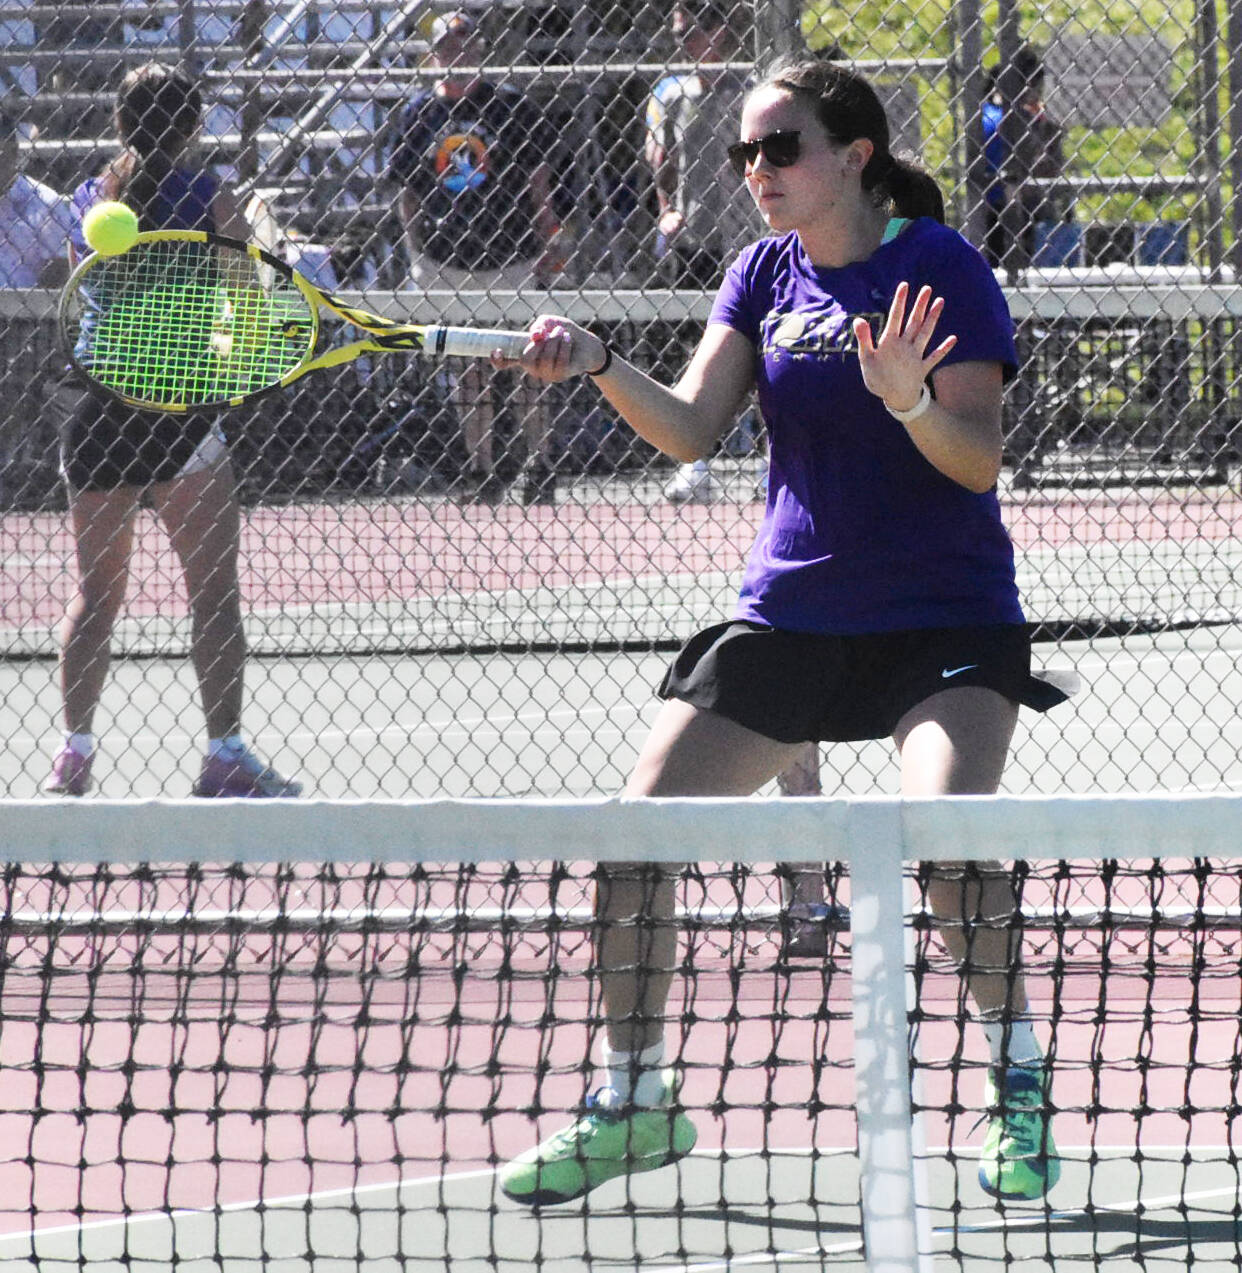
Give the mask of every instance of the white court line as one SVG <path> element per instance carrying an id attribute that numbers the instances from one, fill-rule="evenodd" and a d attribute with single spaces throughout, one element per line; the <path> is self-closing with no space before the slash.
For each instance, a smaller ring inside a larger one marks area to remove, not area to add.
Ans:
<path id="1" fill-rule="evenodd" d="M 1127 650 L 1104 652 L 1091 647 L 1082 657 L 1072 660 L 1075 668 L 1092 667 L 1104 669 L 1114 669 L 1118 667 L 1138 667 L 1160 659 L 1167 663 L 1176 663 L 1186 660 L 1192 660 L 1199 664 L 1218 658 L 1229 660 L 1230 664 L 1236 662 L 1238 652 L 1236 648 L 1215 646 L 1207 649 L 1199 649 L 1183 646 L 1175 650 L 1167 650 L 1155 645 L 1144 654 L 1137 654 Z M 1058 648 L 1062 658 L 1071 653 L 1073 648 L 1069 642 Z M 1054 656 L 1048 662 L 1053 666 L 1058 659 Z"/>
<path id="2" fill-rule="evenodd" d="M 719 1262 L 659 1266 L 661 1273 L 716 1273 L 746 1266 L 755 1267 L 818 1261 L 823 1257 L 863 1250 L 862 1237 L 855 1241 L 836 1243 L 832 1245 L 800 1248 L 789 1251 L 764 1252 L 746 1256 L 735 1256 L 725 1261 Z M 933 1237 L 954 1234 L 976 1234 L 1025 1227 L 1089 1214 L 1085 1207 L 1002 1218 L 986 1223 L 933 1228 Z M 1133 1214 L 1138 1208 L 1157 1210 L 1183 1203 L 1212 1198 L 1237 1196 L 1237 1188 L 1228 1188 L 1150 1199 L 1139 1198 L 1135 1200 L 1110 1204 L 1093 1204 L 1093 1211 Z M 772 1227 L 779 1228 L 779 1222 L 773 1222 Z"/>
<path id="3" fill-rule="evenodd" d="M 27 1243 L 50 1236 L 77 1233 L 196 1217 L 256 1210 L 261 1205 L 265 1208 L 303 1207 L 339 1198 L 352 1198 L 386 1191 L 401 1192 L 434 1186 L 437 1191 L 445 1184 L 497 1176 L 498 1169 L 483 1168 L 465 1172 L 446 1173 L 281 1197 L 269 1200 L 252 1199 L 202 1208 L 187 1208 L 166 1212 L 155 1212 L 0 1234 L 0 1247 L 20 1240 Z M 727 1150 L 694 1150 L 687 1156 L 726 1160 L 760 1156 L 811 1156 L 817 1150 L 799 1147 L 776 1151 L 759 1147 Z M 852 1155 L 855 1151 L 850 1146 L 818 1149 L 821 1157 Z M 567 1210 L 553 1214 L 569 1218 L 577 1213 Z M 532 1215 L 527 1211 L 515 1210 L 512 1215 Z"/>
<path id="4" fill-rule="evenodd" d="M 358 728 L 285 731 L 275 727 L 249 733 L 255 743 L 274 740 L 284 745 L 296 741 L 320 742 L 325 739 L 346 740 L 360 738 L 380 739 L 393 735 L 410 738 L 428 735 L 437 738 L 476 734 L 490 730 L 501 732 L 508 726 L 527 723 L 553 723 L 563 720 L 604 717 L 610 720 L 626 714 L 637 716 L 650 709 L 650 703 L 642 706 L 620 702 L 615 705 L 595 705 L 576 709 L 571 707 L 540 711 L 523 711 L 467 718 L 453 717 L 440 725 L 423 715 L 416 724 L 403 725 L 399 721 L 378 729 L 359 724 Z M 156 744 L 163 747 L 171 743 L 198 743 L 202 733 L 170 731 L 156 734 L 148 732 L 126 736 L 127 748 L 143 744 Z M 55 747 L 61 740 L 61 734 L 32 735 L 16 734 L 7 736 L 9 746 L 25 745 L 34 748 Z"/>
<path id="5" fill-rule="evenodd" d="M 571 721 L 602 716 L 608 720 L 627 714 L 637 717 L 650 708 L 649 704 L 638 706 L 627 703 L 619 703 L 614 706 L 597 705 L 578 709 L 570 708 L 535 711 L 522 711 L 505 715 L 491 715 L 465 720 L 455 717 L 441 725 L 422 717 L 420 724 L 403 727 L 395 724 L 376 731 L 365 727 L 346 730 L 300 731 L 279 735 L 287 740 L 305 739 L 311 741 L 333 738 L 349 739 L 361 736 L 381 738 L 394 733 L 413 738 L 425 735 L 440 738 L 491 731 L 501 734 L 508 726 L 522 724 L 550 724 L 563 720 Z"/>
<path id="6" fill-rule="evenodd" d="M 0 569 L 17 569 L 50 567 L 66 571 L 73 568 L 73 558 L 43 554 L 35 555 L 13 554 L 0 558 Z"/>
<path id="7" fill-rule="evenodd" d="M 622 699 L 613 704 L 596 704 L 539 711 L 535 710 L 462 717 L 456 715 L 439 723 L 421 714 L 415 722 L 405 726 L 399 720 L 377 729 L 361 723 L 354 728 L 286 731 L 275 728 L 254 732 L 255 742 L 287 744 L 364 739 L 380 740 L 389 737 L 450 739 L 490 732 L 500 733 L 510 726 L 619 717 L 628 715 L 638 718 L 650 710 L 650 704 L 637 705 Z M 1232 665 L 1238 652 L 1217 648 L 1198 650 L 1182 648 L 1168 653 L 1155 648 L 1144 655 L 1091 653 L 1073 662 L 1076 669 L 1112 669 L 1140 666 L 1161 654 L 1166 664 L 1189 660 L 1201 665 L 1213 658 L 1228 658 Z M 129 746 L 197 743 L 201 733 L 171 731 L 157 734 L 146 732 L 126 736 Z M 8 736 L 9 747 L 54 748 L 60 740 L 60 734 L 36 736 L 19 732 Z M 1128 728 L 1110 720 L 1100 723 L 1128 736 Z M 1097 737 L 1100 728 L 1092 727 L 1087 731 Z M 1227 786 L 1242 786 L 1241 779 Z"/>
<path id="8" fill-rule="evenodd" d="M 858 1239 L 826 1246 L 807 1247 L 791 1251 L 765 1252 L 742 1256 L 734 1256 L 722 1262 L 700 1263 L 676 1265 L 659 1264 L 660 1273 L 711 1273 L 718 1270 L 729 1270 L 745 1266 L 757 1266 L 818 1261 L 825 1256 L 845 1254 L 864 1249 L 861 1235 Z"/>
<path id="9" fill-rule="evenodd" d="M 407 726 L 398 720 L 377 729 L 361 723 L 349 729 L 298 730 L 291 732 L 274 728 L 254 732 L 255 742 L 267 741 L 320 743 L 326 740 L 342 741 L 363 738 L 379 740 L 390 736 L 448 738 L 467 736 L 487 731 L 500 732 L 510 726 L 615 717 L 629 715 L 637 718 L 650 710 L 650 703 L 639 705 L 620 699 L 614 704 L 591 704 L 547 710 L 526 710 L 469 717 L 454 716 L 440 723 L 423 715 Z M 1075 661 L 1075 668 L 1094 667 L 1114 670 L 1119 667 L 1136 667 L 1153 658 L 1154 652 L 1144 657 L 1119 654 L 1115 656 L 1100 655 Z M 196 743 L 201 733 L 170 731 L 157 734 L 149 732 L 127 735 L 128 745 L 183 743 Z M 59 743 L 60 735 L 15 733 L 8 736 L 9 747 L 45 748 Z M 1222 650 L 1200 651 L 1182 649 L 1167 656 L 1165 662 L 1192 660 L 1199 664 L 1218 656 L 1236 662 L 1236 652 Z M 1126 728 L 1118 726 L 1122 733 L 1129 733 Z"/>
<path id="10" fill-rule="evenodd" d="M 269 1200 L 245 1200 L 211 1207 L 182 1209 L 166 1212 L 153 1212 L 74 1224 L 19 1231 L 0 1235 L 0 1247 L 20 1240 L 29 1245 L 45 1237 L 69 1233 L 80 1233 L 159 1222 L 170 1222 L 177 1219 L 226 1214 L 255 1210 L 261 1205 L 264 1209 L 302 1207 L 308 1204 L 339 1198 L 353 1198 L 385 1191 L 398 1192 L 433 1185 L 438 1189 L 445 1183 L 495 1176 L 495 1169 L 487 1168 L 466 1172 L 445 1174 L 342 1188 L 307 1194 L 290 1195 Z"/>
<path id="11" fill-rule="evenodd" d="M 1039 1223 L 1082 1216 L 1096 1211 L 1134 1214 L 1138 1209 L 1159 1210 L 1174 1207 L 1185 1203 L 1223 1197 L 1236 1197 L 1239 1191 L 1237 1186 L 1155 1198 L 1139 1198 L 1110 1204 L 1092 1203 L 1090 1209 L 1084 1207 L 1061 1209 L 1011 1217 L 1007 1216 L 991 1221 L 934 1230 L 938 1233 L 981 1233 L 1011 1228 L 1029 1227 Z"/>

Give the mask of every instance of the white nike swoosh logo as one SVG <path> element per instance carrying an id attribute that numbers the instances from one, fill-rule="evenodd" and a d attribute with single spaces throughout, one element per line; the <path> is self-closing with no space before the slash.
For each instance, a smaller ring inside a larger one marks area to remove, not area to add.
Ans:
<path id="1" fill-rule="evenodd" d="M 970 670 L 979 666 L 978 664 L 970 664 L 951 669 L 942 669 L 941 673 L 942 679 L 949 679 L 965 671 Z"/>

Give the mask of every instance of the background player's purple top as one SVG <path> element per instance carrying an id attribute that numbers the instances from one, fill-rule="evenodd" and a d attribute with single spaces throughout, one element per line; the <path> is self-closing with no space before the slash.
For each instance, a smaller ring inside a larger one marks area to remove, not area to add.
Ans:
<path id="1" fill-rule="evenodd" d="M 210 209 L 220 184 L 210 173 L 179 170 L 172 171 L 162 185 L 155 218 L 162 229 L 211 231 L 215 229 Z M 100 178 L 96 176 L 86 180 L 75 189 L 72 198 L 74 225 L 71 235 L 73 246 L 80 256 L 91 251 L 82 236 L 81 223 L 86 212 L 104 198 L 100 190 Z"/>
<path id="2" fill-rule="evenodd" d="M 926 283 L 946 302 L 930 347 L 954 333 L 959 341 L 941 365 L 970 361 L 1000 362 L 1008 378 L 1017 368 L 1012 322 L 1001 291 L 981 255 L 955 231 L 930 219 L 919 219 L 866 260 L 840 268 L 817 268 L 809 261 L 796 234 L 762 240 L 744 250 L 729 268 L 710 318 L 738 330 L 755 344 L 759 401 L 770 439 L 770 476 L 765 517 L 750 555 L 735 616 L 784 629 L 842 635 L 945 626 L 1024 622 L 1015 584 L 1013 552 L 994 491 L 977 495 L 940 473 L 920 454 L 903 427 L 864 386 L 850 320 L 867 315 L 878 334 L 899 281 L 909 281 L 912 296 Z"/>

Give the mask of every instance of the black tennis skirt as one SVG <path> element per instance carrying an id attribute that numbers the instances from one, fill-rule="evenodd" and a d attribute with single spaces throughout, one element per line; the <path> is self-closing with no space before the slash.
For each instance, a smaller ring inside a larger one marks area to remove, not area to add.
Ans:
<path id="1" fill-rule="evenodd" d="M 732 621 L 710 627 L 686 642 L 657 691 L 662 698 L 676 698 L 718 713 L 750 729 L 781 742 L 854 741 L 891 737 L 904 714 L 934 694 L 960 686 L 983 686 L 1041 712 L 1067 700 L 1068 690 L 1031 672 L 1030 636 L 1024 624 L 925 629 L 852 636 L 832 636 L 784 631 L 745 621 Z"/>

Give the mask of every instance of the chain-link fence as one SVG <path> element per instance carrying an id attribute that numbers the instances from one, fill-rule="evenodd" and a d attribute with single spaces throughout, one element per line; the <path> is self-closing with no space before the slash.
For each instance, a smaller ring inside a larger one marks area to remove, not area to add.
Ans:
<path id="1" fill-rule="evenodd" d="M 202 748 L 200 581 L 183 571 L 185 518 L 156 499 L 139 498 L 123 605 L 114 564 L 104 592 L 115 660 L 106 679 L 97 649 L 84 679 L 104 694 L 75 707 L 73 654 L 60 667 L 62 614 L 82 605 L 83 526 L 66 512 L 57 441 L 85 409 L 55 341 L 56 294 L 78 214 L 119 151 L 113 104 L 126 73 L 153 61 L 187 69 L 205 94 L 194 160 L 235 194 L 256 240 L 320 284 L 400 319 L 517 327 L 546 310 L 584 321 L 660 378 L 676 375 L 702 330 L 723 265 L 762 228 L 723 162 L 747 84 L 781 57 L 840 58 L 880 87 L 895 140 L 939 179 L 953 223 L 991 259 L 1017 320 L 1022 369 L 1008 390 L 1002 499 L 1040 662 L 1078 665 L 1088 686 L 1058 721 L 1021 732 L 1008 782 L 1019 789 L 1221 787 L 1238 779 L 1238 441 L 1237 134 L 1242 127 L 1242 6 L 1130 1 L 1105 7 L 887 3 L 697 2 L 387 4 L 368 0 L 159 0 L 88 4 L 0 3 L 3 379 L 0 407 L 1 796 L 41 790 L 69 712 L 103 739 L 96 791 L 184 794 Z M 356 362 L 221 418 L 241 496 L 241 618 L 249 648 L 245 733 L 320 795 L 580 793 L 617 790 L 629 768 L 667 651 L 727 611 L 764 504 L 763 426 L 749 407 L 708 463 L 680 468 L 634 436 L 586 380 L 541 390 L 486 365 L 393 356 Z M 864 791 L 893 777 L 886 748 L 828 751 L 824 785 Z"/>

